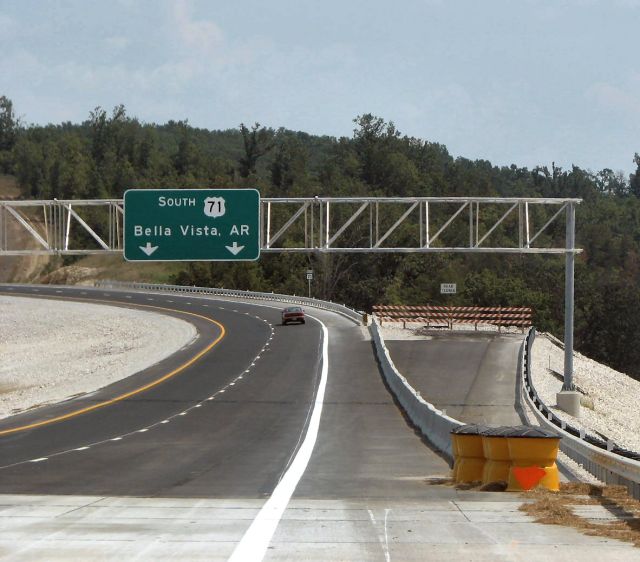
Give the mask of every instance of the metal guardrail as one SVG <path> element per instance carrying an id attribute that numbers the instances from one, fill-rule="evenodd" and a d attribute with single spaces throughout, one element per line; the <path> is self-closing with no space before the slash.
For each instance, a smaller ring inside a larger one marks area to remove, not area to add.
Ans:
<path id="1" fill-rule="evenodd" d="M 138 290 L 187 294 L 194 294 L 227 297 L 242 300 L 264 300 L 309 306 L 337 313 L 359 324 L 363 322 L 363 313 L 350 308 L 345 305 L 311 298 L 273 293 L 244 291 L 218 288 L 157 284 L 101 280 L 95 283 L 96 287 L 107 289 L 126 290 Z"/>
<path id="2" fill-rule="evenodd" d="M 601 481 L 610 484 L 626 486 L 630 494 L 635 498 L 640 499 L 640 453 L 631 451 L 621 448 L 610 442 L 606 442 L 570 425 L 556 416 L 541 399 L 533 386 L 531 376 L 531 350 L 535 335 L 535 328 L 531 328 L 527 334 L 525 347 L 524 362 L 523 394 L 525 398 L 539 422 L 545 427 L 560 433 L 563 438 L 560 443 L 560 450 L 580 464 L 589 472 Z"/>

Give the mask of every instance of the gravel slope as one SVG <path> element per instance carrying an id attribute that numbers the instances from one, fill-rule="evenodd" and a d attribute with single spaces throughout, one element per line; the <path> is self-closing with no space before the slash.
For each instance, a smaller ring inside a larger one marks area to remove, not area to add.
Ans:
<path id="1" fill-rule="evenodd" d="M 564 351 L 542 333 L 535 338 L 532 350 L 532 382 L 540 397 L 558 417 L 577 427 L 592 433 L 598 432 L 606 436 L 622 447 L 640 452 L 640 417 L 638 413 L 638 398 L 640 394 L 640 382 L 626 375 L 574 352 L 574 382 L 584 393 L 581 410 L 581 419 L 576 419 L 556 407 L 556 394 L 561 390 L 562 382 L 560 376 L 554 373 L 563 373 Z"/>
<path id="2" fill-rule="evenodd" d="M 133 374 L 167 357 L 193 340 L 197 335 L 194 326 L 187 322 L 156 313 L 103 305 L 16 297 L 0 296 L 0 418 L 40 405 L 59 401 L 79 394 L 93 391 Z"/>

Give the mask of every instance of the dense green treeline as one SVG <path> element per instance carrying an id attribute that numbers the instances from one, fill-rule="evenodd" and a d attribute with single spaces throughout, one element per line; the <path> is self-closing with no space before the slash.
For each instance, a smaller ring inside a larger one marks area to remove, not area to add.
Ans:
<path id="1" fill-rule="evenodd" d="M 497 167 L 486 161 L 452 157 L 443 145 L 402 135 L 392 123 L 368 114 L 355 118 L 353 137 L 339 139 L 253 125 L 221 132 L 195 128 L 182 120 L 161 125 L 141 123 L 120 106 L 109 112 L 97 107 L 83 123 L 25 127 L 16 117 L 10 100 L 0 96 L 0 172 L 16 175 L 24 198 L 88 198 L 121 197 L 125 189 L 151 187 L 258 187 L 263 196 L 488 196 L 581 197 L 584 201 L 577 210 L 577 246 L 584 249 L 576 264 L 576 345 L 582 352 L 640 378 L 640 351 L 634 343 L 640 328 L 640 156 L 635 154 L 636 173 L 627 177 L 607 169 L 596 172 L 555 167 Z M 316 255 L 270 254 L 253 263 L 193 263 L 185 265 L 175 282 L 303 294 L 308 290 L 303 272 L 311 266 L 316 274 L 313 290 L 315 296 L 344 302 L 367 311 L 375 303 L 421 304 L 426 303 L 531 306 L 536 310 L 536 327 L 563 335 L 564 259 L 558 256 L 453 255 L 437 254 Z M 439 291 L 440 282 L 457 282 L 459 294 L 442 296 Z"/>

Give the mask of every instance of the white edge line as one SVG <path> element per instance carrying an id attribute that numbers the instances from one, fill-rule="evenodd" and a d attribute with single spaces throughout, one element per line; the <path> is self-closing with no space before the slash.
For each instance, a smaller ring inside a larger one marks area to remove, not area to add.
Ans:
<path id="1" fill-rule="evenodd" d="M 322 326 L 323 334 L 323 352 L 321 376 L 312 413 L 304 440 L 290 466 L 241 539 L 228 562 L 240 562 L 259 561 L 263 559 L 275 531 L 292 495 L 307 467 L 317 439 L 320 423 L 327 380 L 328 368 L 328 331 L 325 325 L 319 319 L 315 318 Z"/>

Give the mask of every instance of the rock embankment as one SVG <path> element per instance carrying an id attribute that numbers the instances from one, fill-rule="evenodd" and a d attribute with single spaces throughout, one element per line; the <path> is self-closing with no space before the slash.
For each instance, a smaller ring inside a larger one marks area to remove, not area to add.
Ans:
<path id="1" fill-rule="evenodd" d="M 197 334 L 193 325 L 185 321 L 156 313 L 111 306 L 30 298 L 0 296 L 0 405 L 0 418 L 47 403 L 57 402 L 73 396 L 93 391 L 133 374 L 167 357 L 193 340 Z"/>

